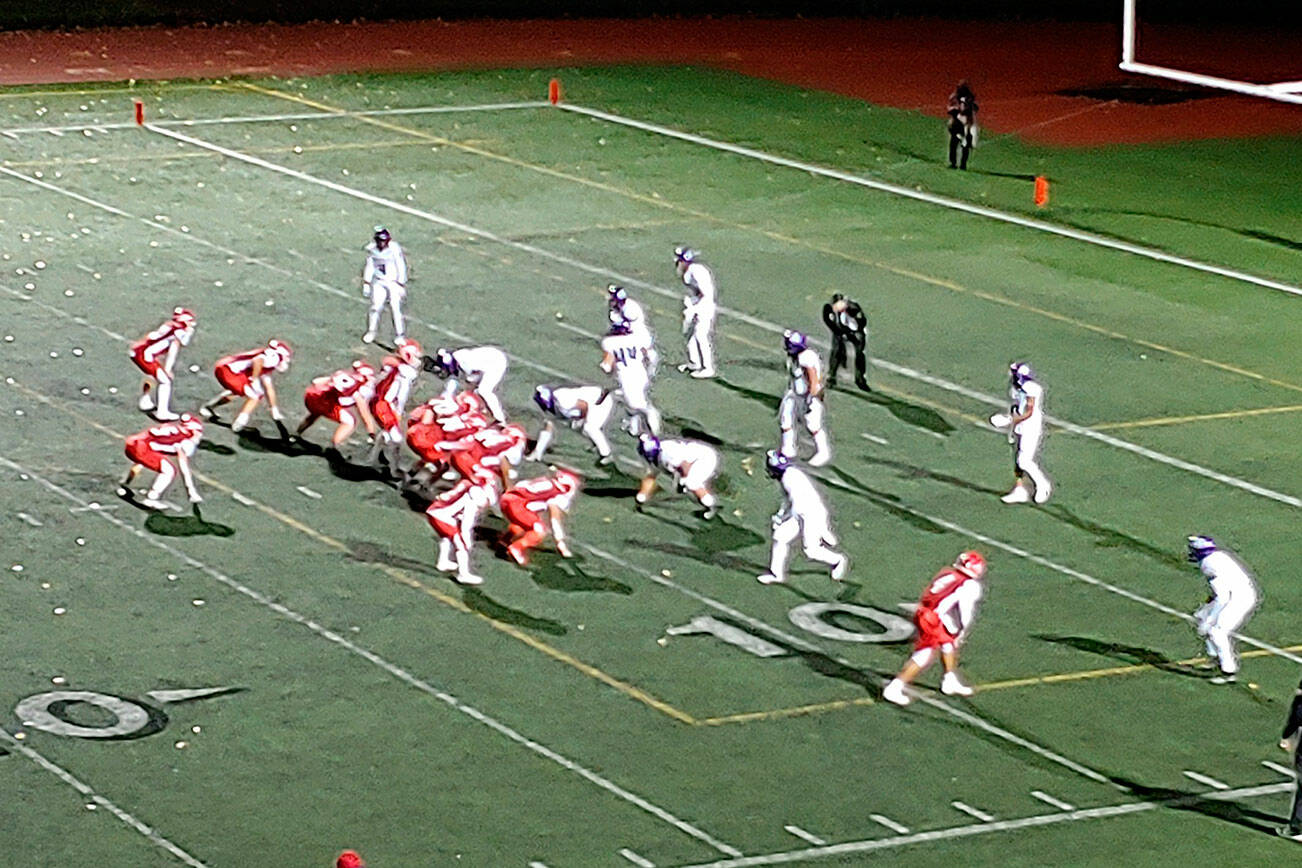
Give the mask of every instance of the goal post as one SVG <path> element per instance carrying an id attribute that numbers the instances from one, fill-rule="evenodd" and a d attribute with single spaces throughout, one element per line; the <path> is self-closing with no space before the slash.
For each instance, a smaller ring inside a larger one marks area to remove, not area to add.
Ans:
<path id="1" fill-rule="evenodd" d="M 1267 84 L 1257 83 L 1203 74 L 1191 71 L 1140 62 L 1136 60 L 1137 36 L 1137 0 L 1123 0 L 1122 44 L 1120 69 L 1129 72 L 1163 78 L 1206 87 L 1220 89 L 1293 104 L 1302 105 L 1302 81 L 1290 81 Z"/>

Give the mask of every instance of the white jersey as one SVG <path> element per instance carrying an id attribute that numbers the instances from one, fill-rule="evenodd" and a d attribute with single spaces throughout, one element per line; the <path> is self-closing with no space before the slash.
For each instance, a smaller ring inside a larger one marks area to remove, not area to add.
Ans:
<path id="1" fill-rule="evenodd" d="M 658 462 L 661 467 L 670 472 L 679 475 L 683 474 L 684 468 L 702 461 L 714 461 L 717 457 L 715 450 L 707 444 L 698 441 L 679 439 L 661 439 Z"/>
<path id="2" fill-rule="evenodd" d="M 692 262 L 685 270 L 682 276 L 683 283 L 693 291 L 685 301 L 685 308 L 688 316 L 713 317 L 717 303 L 717 291 L 713 274 L 704 264 Z"/>
<path id="3" fill-rule="evenodd" d="M 791 465 L 783 472 L 781 483 L 784 493 L 784 501 L 778 515 L 784 518 L 796 517 L 803 521 L 815 521 L 827 522 L 828 509 L 810 477 L 800 468 Z"/>
<path id="4" fill-rule="evenodd" d="M 1033 407 L 1029 417 L 1015 426 L 1014 433 L 1024 436 L 1037 434 L 1043 431 L 1044 421 L 1044 391 L 1042 385 L 1034 380 L 1027 380 L 1019 386 L 1015 386 L 1010 389 L 1010 395 L 1012 399 L 1015 412 L 1019 415 L 1024 414 L 1033 401 Z"/>
<path id="5" fill-rule="evenodd" d="M 806 370 L 812 368 L 818 380 L 821 380 L 821 361 L 817 353 L 810 347 L 798 353 L 794 358 L 788 356 L 788 365 L 790 377 L 789 391 L 793 394 L 802 397 L 809 395 L 809 387 Z"/>
<path id="6" fill-rule="evenodd" d="M 590 408 L 598 404 L 609 395 L 609 390 L 599 386 L 575 386 L 551 389 L 555 416 L 572 421 L 582 420 L 583 414 L 579 408 L 580 401 Z"/>
<path id="7" fill-rule="evenodd" d="M 653 337 L 643 308 L 636 300 L 629 298 L 623 302 L 621 312 L 612 311 L 610 317 L 613 322 L 621 321 L 626 322 L 630 330 L 630 335 L 639 347 L 650 347 L 653 343 Z"/>
<path id="8" fill-rule="evenodd" d="M 942 623 L 951 634 L 958 635 L 965 631 L 973 622 L 978 604 L 983 594 L 983 584 L 978 580 L 969 577 L 959 583 L 957 588 L 935 603 L 934 609 Z"/>
<path id="9" fill-rule="evenodd" d="M 377 281 L 405 286 L 407 282 L 407 262 L 401 246 L 395 241 L 391 240 L 382 251 L 372 242 L 366 246 L 367 258 L 363 273 L 363 283 L 370 284 Z"/>
<path id="10" fill-rule="evenodd" d="M 1258 594 L 1255 582 L 1246 567 L 1234 556 L 1226 551 L 1218 549 L 1200 560 L 1199 568 L 1207 579 L 1214 596 L 1213 604 L 1219 608 L 1232 608 L 1238 610 L 1247 610 L 1256 605 Z"/>
<path id="11" fill-rule="evenodd" d="M 485 374 L 505 371 L 507 366 L 507 357 L 500 348 L 489 346 L 480 346 L 453 350 L 452 355 L 461 375 L 472 383 L 481 380 Z"/>
<path id="12" fill-rule="evenodd" d="M 646 379 L 648 377 L 642 350 L 643 346 L 633 334 L 627 335 L 608 335 L 601 340 L 602 351 L 613 356 L 614 372 L 621 382 L 627 377 Z"/>

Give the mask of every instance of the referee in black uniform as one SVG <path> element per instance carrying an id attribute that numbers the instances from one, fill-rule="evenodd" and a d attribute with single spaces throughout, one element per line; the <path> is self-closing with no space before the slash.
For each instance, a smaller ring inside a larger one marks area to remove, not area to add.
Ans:
<path id="1" fill-rule="evenodd" d="M 1282 749 L 1294 752 L 1294 767 L 1297 774 L 1297 781 L 1291 813 L 1288 824 L 1277 829 L 1279 835 L 1302 843 L 1302 747 L 1298 744 L 1302 737 L 1302 681 L 1295 693 L 1280 743 Z"/>
<path id="2" fill-rule="evenodd" d="M 831 333 L 832 347 L 826 384 L 827 388 L 835 386 L 838 369 L 847 365 L 846 342 L 852 343 L 857 351 L 855 362 L 855 383 L 863 391 L 872 391 L 866 380 L 866 368 L 867 360 L 866 345 L 868 329 L 866 317 L 858 303 L 838 293 L 833 295 L 831 301 L 824 305 L 822 313 L 823 321 Z"/>

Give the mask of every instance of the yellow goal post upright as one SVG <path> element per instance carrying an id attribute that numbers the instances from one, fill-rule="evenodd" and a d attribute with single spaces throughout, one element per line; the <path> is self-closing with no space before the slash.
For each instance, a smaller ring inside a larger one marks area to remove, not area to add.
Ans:
<path id="1" fill-rule="evenodd" d="M 1221 89 L 1302 106 L 1302 80 L 1263 84 L 1203 74 L 1191 71 L 1144 63 L 1136 60 L 1137 36 L 1137 0 L 1123 0 L 1122 55 L 1119 68 L 1124 71 L 1163 78 L 1206 87 Z"/>

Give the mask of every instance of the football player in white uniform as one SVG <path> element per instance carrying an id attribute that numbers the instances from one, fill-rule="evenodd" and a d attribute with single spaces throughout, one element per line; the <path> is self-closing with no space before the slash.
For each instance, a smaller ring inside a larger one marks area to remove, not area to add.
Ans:
<path id="1" fill-rule="evenodd" d="M 709 519 L 717 513 L 718 505 L 717 497 L 710 489 L 710 484 L 717 472 L 719 461 L 718 453 L 709 445 L 695 440 L 663 438 L 644 433 L 639 439 L 638 452 L 652 466 L 642 481 L 635 498 L 639 506 L 646 503 L 655 489 L 658 472 L 663 469 L 672 474 L 677 489 L 689 492 L 698 500 L 704 511 L 702 517 Z"/>
<path id="2" fill-rule="evenodd" d="M 366 248 L 367 257 L 362 276 L 363 295 L 370 299 L 367 330 L 362 341 L 369 343 L 375 340 L 379 320 L 385 304 L 389 305 L 393 323 L 395 341 L 401 341 L 405 336 L 405 322 L 402 306 L 405 301 L 408 272 L 406 257 L 400 245 L 392 239 L 390 232 L 382 226 L 376 226 L 372 241 Z"/>
<path id="3" fill-rule="evenodd" d="M 151 412 L 155 418 L 161 421 L 171 421 L 180 418 L 169 407 L 174 378 L 173 371 L 180 347 L 188 345 L 193 337 L 197 322 L 194 312 L 182 307 L 176 307 L 170 319 L 131 345 L 131 358 L 144 375 L 138 406 L 142 411 Z M 151 386 L 157 382 L 157 399 L 151 398 Z"/>
<path id="4" fill-rule="evenodd" d="M 610 284 L 607 289 L 609 308 L 609 319 L 612 324 L 625 323 L 628 327 L 630 336 L 642 353 L 648 374 L 653 379 L 658 371 L 659 356 L 655 346 L 654 335 L 650 328 L 645 312 L 641 304 L 629 296 L 625 288 L 616 284 Z"/>
<path id="5" fill-rule="evenodd" d="M 715 316 L 719 307 L 719 291 L 715 287 L 715 275 L 700 259 L 700 254 L 689 247 L 673 247 L 673 260 L 688 292 L 682 299 L 682 332 L 687 338 L 687 363 L 678 365 L 678 370 L 702 380 L 715 376 Z"/>
<path id="6" fill-rule="evenodd" d="M 599 464 L 608 464 L 613 460 L 611 447 L 603 429 L 612 414 L 616 401 L 612 390 L 598 386 L 552 386 L 540 385 L 534 391 L 533 400 L 545 416 L 543 428 L 539 432 L 534 449 L 528 457 L 530 461 L 541 461 L 554 436 L 555 425 L 550 417 L 561 419 L 582 432 L 594 445 L 599 455 Z"/>
<path id="7" fill-rule="evenodd" d="M 781 432 L 780 454 L 789 459 L 795 459 L 797 452 L 796 422 L 801 420 L 815 443 L 815 452 L 808 462 L 812 468 L 826 465 L 831 458 L 828 436 L 824 427 L 824 414 L 822 364 L 818 354 L 808 346 L 808 338 L 800 332 L 788 330 L 784 334 L 784 348 L 788 358 L 789 384 L 779 407 L 779 421 Z"/>
<path id="8" fill-rule="evenodd" d="M 1211 593 L 1207 602 L 1194 613 L 1198 635 L 1204 638 L 1208 655 L 1216 659 L 1221 673 L 1210 680 L 1215 684 L 1230 684 L 1236 681 L 1239 662 L 1232 636 L 1251 615 L 1260 598 L 1255 581 L 1246 567 L 1233 553 L 1218 546 L 1210 536 L 1196 535 L 1188 538 L 1188 559 L 1197 565 L 1209 583 Z"/>
<path id="9" fill-rule="evenodd" d="M 797 536 L 801 537 L 804 554 L 811 559 L 829 565 L 832 579 L 838 581 L 843 579 L 849 567 L 848 556 L 831 548 L 837 544 L 837 539 L 830 526 L 830 517 L 828 509 L 809 476 L 778 451 L 770 450 L 766 455 L 766 469 L 769 475 L 780 483 L 783 491 L 783 504 L 772 518 L 772 547 L 769 571 L 760 575 L 757 580 L 765 584 L 782 583 L 786 578 L 785 570 L 791 543 Z"/>
<path id="10" fill-rule="evenodd" d="M 1015 483 L 1013 489 L 1001 498 L 1006 504 L 1025 503 L 1032 499 L 1025 483 L 1028 477 L 1034 489 L 1034 502 L 1041 505 L 1049 499 L 1052 489 L 1051 481 L 1040 466 L 1038 455 L 1044 432 L 1044 389 L 1035 377 L 1031 367 L 1026 362 L 1014 362 L 1010 367 L 1010 396 L 1012 403 L 1009 414 L 996 413 L 989 418 L 993 427 L 1007 431 L 1014 448 Z"/>
<path id="11" fill-rule="evenodd" d="M 713 331 L 717 309 L 717 292 L 714 276 L 710 269 L 700 261 L 698 252 L 691 248 L 680 246 L 674 250 L 677 272 L 689 290 L 683 301 L 683 332 L 687 339 L 687 350 L 688 362 L 677 369 L 682 372 L 689 372 L 693 378 L 710 378 L 716 375 L 714 362 Z"/>
<path id="12" fill-rule="evenodd" d="M 625 424 L 625 429 L 636 436 L 642 434 L 644 425 L 654 434 L 659 434 L 661 419 L 659 412 L 652 404 L 649 397 L 650 381 L 642 345 L 631 333 L 629 325 L 624 322 L 614 322 L 610 332 L 601 342 L 603 356 L 601 367 L 604 372 L 614 374 L 619 385 L 620 395 L 630 415 Z"/>
<path id="13" fill-rule="evenodd" d="M 506 421 L 504 410 L 495 390 L 505 376 L 509 360 L 503 350 L 492 346 L 479 346 L 456 349 L 439 348 L 433 357 L 426 359 L 425 368 L 448 380 L 443 393 L 445 397 L 452 397 L 460 388 L 460 381 L 466 382 L 484 402 L 494 419 L 501 424 Z"/>

